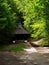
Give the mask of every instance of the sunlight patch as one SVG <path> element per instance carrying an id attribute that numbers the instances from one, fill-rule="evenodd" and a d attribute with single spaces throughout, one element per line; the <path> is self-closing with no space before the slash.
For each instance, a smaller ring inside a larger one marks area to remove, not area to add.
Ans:
<path id="1" fill-rule="evenodd" d="M 30 54 L 31 53 L 37 52 L 37 50 L 36 49 L 32 47 L 33 48 L 25 49 L 26 52 Z"/>

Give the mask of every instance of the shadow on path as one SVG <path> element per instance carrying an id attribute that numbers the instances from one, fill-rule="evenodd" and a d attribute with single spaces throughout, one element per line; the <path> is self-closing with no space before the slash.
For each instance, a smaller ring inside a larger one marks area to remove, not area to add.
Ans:
<path id="1" fill-rule="evenodd" d="M 23 65 L 49 65 L 49 54 L 47 53 L 48 54 L 38 53 L 34 53 L 28 54 L 25 52 L 26 53 L 22 53 L 10 52 L 0 52 L 0 65 L 20 65 L 18 64 Z"/>

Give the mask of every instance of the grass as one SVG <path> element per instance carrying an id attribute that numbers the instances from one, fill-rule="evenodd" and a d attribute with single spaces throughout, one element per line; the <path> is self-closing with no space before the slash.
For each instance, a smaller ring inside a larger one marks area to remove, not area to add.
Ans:
<path id="1" fill-rule="evenodd" d="M 10 51 L 17 52 L 24 51 L 25 46 L 24 43 L 18 43 L 20 44 L 16 44 L 4 45 L 0 45 L 0 51 Z"/>
<path id="2" fill-rule="evenodd" d="M 7 46 L 8 45 L 0 45 L 0 51 L 4 50 Z"/>
<path id="3" fill-rule="evenodd" d="M 13 47 L 8 49 L 10 51 L 15 51 L 13 52 L 19 51 L 17 52 L 24 51 L 25 46 L 23 46 L 25 45 L 21 43 L 19 44 L 18 44 L 14 46 Z"/>

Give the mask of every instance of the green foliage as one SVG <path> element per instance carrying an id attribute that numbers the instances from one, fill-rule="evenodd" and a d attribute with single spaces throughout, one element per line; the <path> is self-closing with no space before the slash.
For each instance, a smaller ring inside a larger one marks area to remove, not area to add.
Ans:
<path id="1" fill-rule="evenodd" d="M 37 38 L 41 36 L 41 37 L 45 37 L 45 33 L 46 35 L 45 30 L 45 24 L 44 13 L 43 9 L 44 11 L 44 0 L 43 1 L 37 0 L 32 0 L 34 1 L 30 0 L 20 0 L 22 1 L 18 0 L 14 0 L 16 1 L 17 9 L 18 7 L 19 11 L 23 13 L 24 22 L 24 26 L 26 29 L 27 30 L 32 34 L 32 36 Z M 42 23 L 43 23 L 43 24 L 42 25 Z M 41 31 L 40 32 L 40 30 L 41 30 Z M 44 35 L 43 36 L 43 34 L 44 34 Z"/>
<path id="2" fill-rule="evenodd" d="M 10 8 L 10 4 L 8 4 L 7 0 L 0 0 L 0 34 L 1 32 L 0 36 L 0 40 L 2 40 L 6 38 L 11 36 L 14 32 L 15 28 L 17 25 L 16 19 L 17 21 L 16 17 L 16 13 L 13 12 L 11 6 Z"/>
<path id="3" fill-rule="evenodd" d="M 20 16 L 21 16 L 18 9 L 17 10 L 16 2 L 13 0 L 7 0 L 7 1 L 11 8 L 14 13 L 17 13 L 15 14 L 16 16 L 16 22 L 18 23 L 20 20 Z"/>
<path id="4" fill-rule="evenodd" d="M 24 22 L 24 26 L 26 29 L 27 30 L 30 32 L 32 37 L 36 39 L 41 38 L 46 38 L 47 39 L 47 36 L 49 40 L 49 2 L 48 0 L 14 0 L 16 3 L 16 5 L 19 10 L 19 12 L 22 12 L 23 14 Z M 47 40 L 47 41 L 48 41 L 48 40 Z"/>
<path id="5" fill-rule="evenodd" d="M 48 38 L 43 38 L 43 39 L 39 44 L 40 46 L 44 46 L 49 47 L 49 43 Z"/>

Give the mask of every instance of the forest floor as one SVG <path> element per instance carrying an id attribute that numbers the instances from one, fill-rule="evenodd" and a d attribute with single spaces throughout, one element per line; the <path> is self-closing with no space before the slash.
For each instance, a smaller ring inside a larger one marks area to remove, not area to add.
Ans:
<path id="1" fill-rule="evenodd" d="M 26 48 L 23 49 L 26 51 L 20 52 L 15 52 L 6 50 L 0 51 L 0 65 L 20 65 L 18 64 L 23 65 L 49 65 L 49 47 L 33 47 L 28 43 L 24 45 L 26 45 Z M 12 47 L 11 44 L 10 47 Z M 25 40 L 25 42 L 26 42 L 26 41 Z"/>

